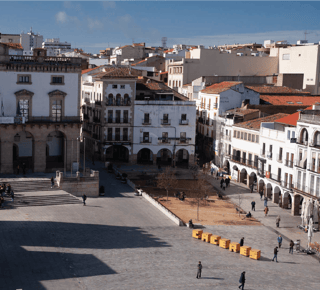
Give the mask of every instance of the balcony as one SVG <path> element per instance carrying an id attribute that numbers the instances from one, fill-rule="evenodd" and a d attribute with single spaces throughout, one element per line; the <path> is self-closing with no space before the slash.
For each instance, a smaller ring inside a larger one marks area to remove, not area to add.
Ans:
<path id="1" fill-rule="evenodd" d="M 81 123 L 81 119 L 80 116 L 65 116 L 60 118 L 54 119 L 53 117 L 41 116 L 31 117 L 29 116 L 27 121 L 25 122 L 28 123 Z"/>
<path id="2" fill-rule="evenodd" d="M 214 103 L 213 106 L 214 109 L 217 109 L 218 107 L 218 103 Z"/>
<path id="3" fill-rule="evenodd" d="M 161 125 L 171 125 L 171 120 L 169 119 L 161 119 Z"/>
<path id="4" fill-rule="evenodd" d="M 260 155 L 263 156 L 265 156 L 266 152 L 265 150 L 261 149 L 260 151 Z"/>
<path id="5" fill-rule="evenodd" d="M 294 186 L 294 185 L 286 181 L 281 181 L 280 183 L 282 187 L 290 189 L 295 187 Z"/>
<path id="6" fill-rule="evenodd" d="M 295 163 L 291 160 L 284 160 L 284 165 L 288 167 L 293 168 L 293 163 Z"/>
<path id="7" fill-rule="evenodd" d="M 140 143 L 152 143 L 152 137 L 140 137 Z"/>
<path id="8" fill-rule="evenodd" d="M 85 103 L 90 103 L 90 98 L 89 97 L 85 97 L 84 100 Z"/>
<path id="9" fill-rule="evenodd" d="M 142 125 L 151 125 L 152 124 L 152 120 L 150 118 L 148 119 L 142 119 Z"/>
<path id="10" fill-rule="evenodd" d="M 111 135 L 105 136 L 105 141 L 121 141 L 125 142 L 128 141 L 128 135 L 121 135 L 115 134 L 117 135 Z"/>
<path id="11" fill-rule="evenodd" d="M 256 162 L 253 160 L 247 160 L 247 166 L 254 168 L 257 168 L 258 166 L 258 162 Z"/>
<path id="12" fill-rule="evenodd" d="M 179 144 L 188 144 L 189 143 L 189 139 L 192 139 L 190 138 L 179 138 L 178 141 Z"/>
<path id="13" fill-rule="evenodd" d="M 165 143 L 166 144 L 170 144 L 171 142 L 171 140 L 167 137 L 159 137 L 158 139 L 158 143 L 161 144 Z"/>
<path id="14" fill-rule="evenodd" d="M 282 154 L 277 154 L 277 162 L 283 163 L 281 162 L 283 162 L 283 158 Z"/>
<path id="15" fill-rule="evenodd" d="M 107 118 L 106 121 L 107 123 L 120 124 L 126 124 L 130 123 L 130 119 L 126 118 Z"/>
<path id="16" fill-rule="evenodd" d="M 320 173 L 320 166 L 317 167 L 315 164 L 309 163 L 307 167 L 309 171 L 315 172 L 316 173 Z"/>
<path id="17" fill-rule="evenodd" d="M 294 164 L 295 166 L 300 168 L 302 169 L 306 169 L 307 167 L 307 160 L 303 161 L 304 160 L 295 160 Z"/>
<path id="18" fill-rule="evenodd" d="M 303 146 L 308 146 L 308 140 L 297 140 L 297 142 L 296 143 Z"/>
<path id="19" fill-rule="evenodd" d="M 268 159 L 272 159 L 272 152 L 268 151 L 270 152 L 267 152 L 267 157 Z"/>
<path id="20" fill-rule="evenodd" d="M 100 123 L 100 118 L 96 117 L 93 117 L 93 121 L 96 123 Z"/>
<path id="21" fill-rule="evenodd" d="M 97 106 L 101 106 L 101 101 L 95 101 L 95 105 Z"/>
<path id="22" fill-rule="evenodd" d="M 189 120 L 188 119 L 184 120 L 180 119 L 179 121 L 179 125 L 188 125 L 189 124 Z"/>
<path id="23" fill-rule="evenodd" d="M 232 155 L 231 158 L 232 161 L 245 165 L 248 165 L 246 164 L 247 160 L 246 158 L 241 158 L 240 156 Z"/>
<path id="24" fill-rule="evenodd" d="M 266 171 L 262 169 L 258 169 L 258 173 L 257 171 L 258 176 L 263 177 L 267 176 L 266 175 Z"/>
<path id="25" fill-rule="evenodd" d="M 281 176 L 277 174 L 270 173 L 269 178 L 270 179 L 274 180 L 275 181 L 280 183 L 281 181 Z"/>
<path id="26" fill-rule="evenodd" d="M 111 99 L 107 99 L 106 104 L 106 106 L 131 106 L 131 100 L 119 100 Z"/>

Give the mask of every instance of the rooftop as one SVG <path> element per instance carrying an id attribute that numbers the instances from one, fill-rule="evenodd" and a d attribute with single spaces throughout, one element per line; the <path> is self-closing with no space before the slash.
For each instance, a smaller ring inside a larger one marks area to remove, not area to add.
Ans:
<path id="1" fill-rule="evenodd" d="M 12 49 L 19 49 L 23 50 L 23 48 L 21 44 L 19 43 L 2 43 L 2 44 L 7 46 L 8 47 Z"/>
<path id="2" fill-rule="evenodd" d="M 320 96 L 300 96 L 292 95 L 294 96 L 280 95 L 260 95 L 260 99 L 267 103 L 269 103 L 273 105 L 280 105 L 295 106 L 299 105 L 306 106 L 310 106 L 319 103 L 320 105 Z"/>
<path id="3" fill-rule="evenodd" d="M 282 118 L 288 116 L 288 114 L 280 113 L 272 115 L 266 117 L 255 119 L 237 124 L 233 126 L 244 128 L 247 129 L 255 130 L 259 131 L 260 130 L 260 126 L 262 122 L 276 122 L 274 121 Z"/>
<path id="4" fill-rule="evenodd" d="M 138 76 L 142 76 L 142 71 L 140 70 L 132 69 L 128 67 L 115 67 L 111 66 L 113 67 L 105 67 L 102 72 L 93 73 L 93 77 L 100 78 L 137 78 Z"/>
<path id="5" fill-rule="evenodd" d="M 98 67 L 88 69 L 82 70 L 82 73 L 80 74 L 84 74 L 97 69 L 103 66 L 96 66 Z"/>
<path id="6" fill-rule="evenodd" d="M 261 111 L 258 109 L 249 109 L 235 108 L 237 109 L 232 109 L 225 112 L 228 113 L 239 115 L 243 115 L 243 116 L 257 112 Z"/>
<path id="7" fill-rule="evenodd" d="M 308 92 L 301 90 L 296 89 L 283 86 L 247 86 L 247 88 L 251 89 L 259 93 L 262 95 L 266 94 L 267 95 L 280 95 L 278 94 L 285 95 L 310 95 L 310 92 Z"/>
<path id="8" fill-rule="evenodd" d="M 230 89 L 234 86 L 241 84 L 242 84 L 242 82 L 238 82 L 224 81 L 226 82 L 217 83 L 205 88 L 206 89 L 201 90 L 202 93 L 211 94 L 218 94 L 222 92 L 226 91 Z"/>

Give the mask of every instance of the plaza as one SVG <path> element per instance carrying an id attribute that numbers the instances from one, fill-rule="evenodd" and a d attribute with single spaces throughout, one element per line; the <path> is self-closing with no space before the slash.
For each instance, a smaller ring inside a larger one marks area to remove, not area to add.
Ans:
<path id="1" fill-rule="evenodd" d="M 253 197 L 257 200 L 256 211 L 252 215 L 262 222 L 262 226 L 205 226 L 204 230 L 238 242 L 241 237 L 245 237 L 245 244 L 262 251 L 261 260 L 254 260 L 204 242 L 192 238 L 190 228 L 177 226 L 143 197 L 134 196 L 132 188 L 116 179 L 114 175 L 109 173 L 96 162 L 96 169 L 100 170 L 100 184 L 106 188 L 104 197 L 87 199 L 87 205 L 83 206 L 80 199 L 70 195 L 70 199 L 78 199 L 79 202 L 65 203 L 63 199 L 54 205 L 47 204 L 19 206 L 18 200 L 24 196 L 32 195 L 41 198 L 49 193 L 45 191 L 17 193 L 16 207 L 7 206 L 0 210 L 1 250 L 1 282 L 0 289 L 158 289 L 236 289 L 241 272 L 246 271 L 246 289 L 319 289 L 319 260 L 312 256 L 301 253 L 289 254 L 289 239 L 300 239 L 304 247 L 308 236 L 299 232 L 295 225 L 298 221 L 284 210 L 275 205 L 270 204 L 270 216 L 265 219 L 262 215 L 262 203 L 260 207 L 257 193 L 250 194 L 246 188 L 233 183 L 226 191 L 226 195 L 235 200 L 240 191 L 243 196 L 242 207 L 247 211 Z M 283 245 L 278 255 L 278 263 L 272 262 L 273 249 L 277 244 L 276 240 L 279 233 L 284 237 Z M 59 190 L 50 190 L 48 178 L 48 190 L 53 199 L 59 200 L 59 196 L 67 194 Z M 196 275 L 198 260 L 203 263 L 202 278 L 196 280 Z M 275 217 L 281 212 L 282 221 L 279 229 L 275 227 Z M 317 232 L 313 240 L 320 240 Z"/>

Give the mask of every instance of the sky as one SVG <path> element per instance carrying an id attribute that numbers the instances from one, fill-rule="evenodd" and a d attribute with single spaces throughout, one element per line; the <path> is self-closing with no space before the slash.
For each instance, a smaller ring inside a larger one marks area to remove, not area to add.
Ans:
<path id="1" fill-rule="evenodd" d="M 0 1 L 0 32 L 5 34 L 27 32 L 32 28 L 34 32 L 38 32 L 45 38 L 58 38 L 62 41 L 71 42 L 73 48 L 81 48 L 90 53 L 98 53 L 102 49 L 130 44 L 134 42 L 144 42 L 148 45 L 161 46 L 161 37 L 167 37 L 167 47 L 176 44 L 203 45 L 208 46 L 252 42 L 261 43 L 265 40 L 286 40 L 292 43 L 305 38 L 304 31 L 309 32 L 306 36 L 309 42 L 320 42 L 320 23 L 319 18 L 320 2 L 296 1 L 250 1 L 246 2 L 242 1 L 116 1 L 19 1 Z"/>

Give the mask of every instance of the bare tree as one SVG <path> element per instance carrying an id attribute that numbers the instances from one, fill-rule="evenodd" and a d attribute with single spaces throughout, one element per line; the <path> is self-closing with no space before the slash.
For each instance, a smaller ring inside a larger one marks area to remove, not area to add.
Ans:
<path id="1" fill-rule="evenodd" d="M 169 190 L 177 187 L 178 186 L 178 182 L 176 178 L 175 173 L 174 171 L 170 171 L 170 169 L 168 166 L 163 173 L 158 174 L 157 179 L 157 187 L 165 189 L 167 192 L 167 202 L 168 200 Z"/>

